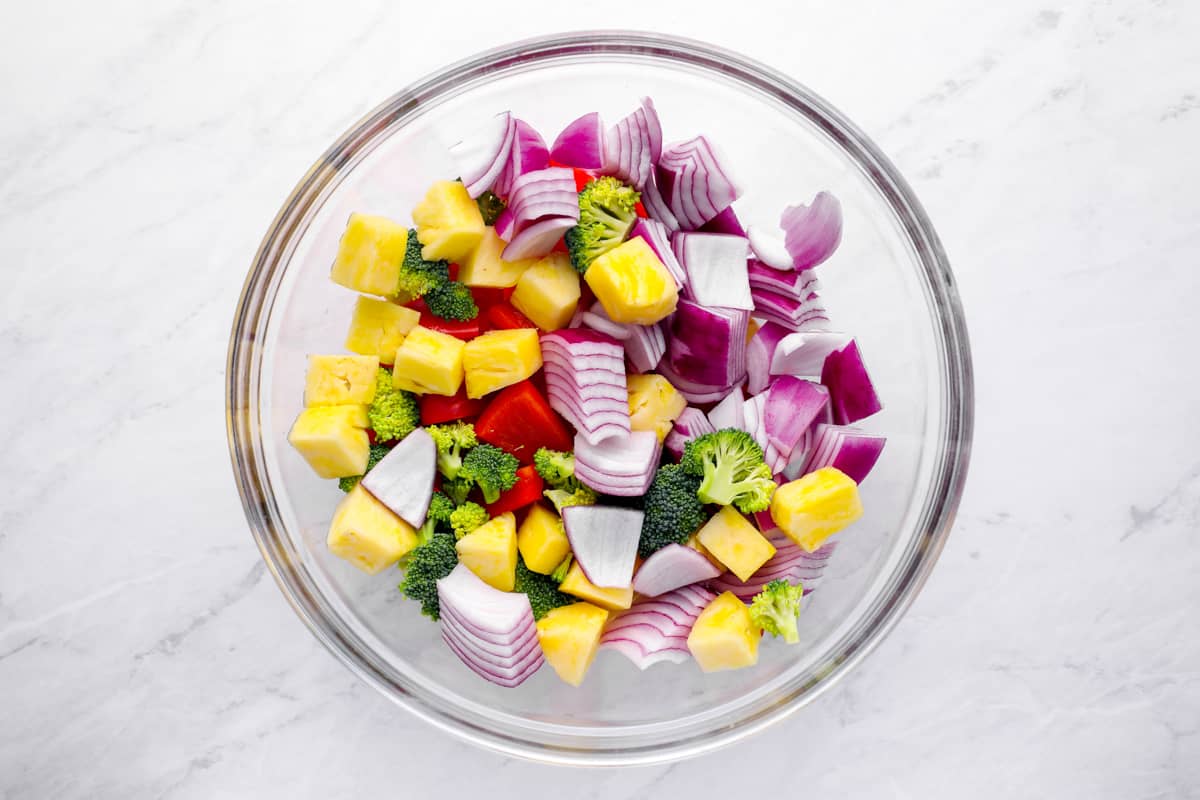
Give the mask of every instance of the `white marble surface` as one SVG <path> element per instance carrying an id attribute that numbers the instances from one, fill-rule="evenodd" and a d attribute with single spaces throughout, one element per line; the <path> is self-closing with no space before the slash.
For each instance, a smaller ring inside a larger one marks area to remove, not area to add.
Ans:
<path id="1" fill-rule="evenodd" d="M 546 0 L 516 4 L 291 3 L 59 2 L 11 4 L 0 27 L 0 364 L 0 480 L 0 796 L 18 798 L 441 796 L 537 797 L 556 789 L 580 797 L 789 797 L 1200 797 L 1200 424 L 1197 420 L 1200 269 L 1200 5 L 1190 0 L 1060 0 L 693 4 L 593 14 Z M 710 40 L 749 53 L 798 77 L 850 114 L 899 164 L 935 219 L 957 272 L 974 342 L 979 420 L 970 482 L 955 532 L 929 585 L 890 639 L 837 689 L 773 732 L 702 761 L 661 768 L 576 772 L 502 759 L 433 732 L 356 681 L 316 644 L 282 600 L 252 546 L 229 473 L 222 412 L 226 334 L 245 269 L 276 207 L 318 153 L 358 115 L 427 70 L 511 38 L 614 21 Z"/>

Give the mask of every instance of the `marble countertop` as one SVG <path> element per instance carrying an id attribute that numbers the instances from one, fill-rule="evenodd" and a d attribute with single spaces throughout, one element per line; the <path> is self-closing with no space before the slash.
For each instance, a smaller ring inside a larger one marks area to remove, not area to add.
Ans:
<path id="1" fill-rule="evenodd" d="M 474 750 L 397 709 L 334 662 L 293 615 L 259 560 L 233 488 L 223 430 L 224 347 L 237 294 L 258 240 L 286 194 L 324 146 L 387 95 L 433 68 L 511 38 L 594 25 L 593 16 L 547 0 L 526 0 L 522 14 L 442 4 L 318 3 L 49 2 L 11 8 L 0 31 L 0 245 L 6 289 L 0 296 L 0 478 L 0 796 L 15 798 L 446 796 L 531 797 L 532 786 L 575 786 L 575 798 L 761 796 L 787 786 L 809 797 L 1146 798 L 1200 796 L 1200 386 L 1195 349 L 1200 340 L 1200 156 L 1200 4 L 1178 0 L 1024 0 L 985 2 L 692 3 L 686 12 L 643 3 L 628 24 L 703 39 L 748 53 L 795 76 L 838 105 L 893 157 L 931 213 L 955 267 L 972 334 L 979 414 L 970 480 L 955 531 L 925 591 L 888 640 L 838 687 L 771 733 L 699 761 L 666 767 L 570 772 Z"/>

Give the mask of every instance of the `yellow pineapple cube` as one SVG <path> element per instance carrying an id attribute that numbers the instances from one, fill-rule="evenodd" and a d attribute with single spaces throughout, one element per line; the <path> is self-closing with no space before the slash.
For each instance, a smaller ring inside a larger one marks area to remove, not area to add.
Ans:
<path id="1" fill-rule="evenodd" d="M 551 253 L 523 272 L 510 299 L 512 304 L 542 330 L 551 331 L 565 327 L 570 321 L 576 310 L 581 294 L 579 274 L 571 264 L 569 257 L 562 253 Z"/>
<path id="2" fill-rule="evenodd" d="M 507 512 L 493 518 L 457 541 L 456 547 L 460 561 L 485 582 L 497 589 L 508 592 L 513 590 L 515 583 L 515 573 L 518 550 L 515 517 L 513 513 Z"/>
<path id="3" fill-rule="evenodd" d="M 369 456 L 369 440 L 365 429 L 368 424 L 367 407 L 363 405 L 318 406 L 305 409 L 297 418 L 288 435 L 289 443 L 296 448 L 321 478 L 337 478 L 360 475 L 365 472 Z"/>
<path id="4" fill-rule="evenodd" d="M 327 537 L 327 546 L 333 554 L 347 561 L 368 574 L 374 575 L 396 562 L 417 545 L 418 538 L 415 530 L 406 522 L 394 514 L 359 484 L 349 492 L 337 506 Z"/>
<path id="5" fill-rule="evenodd" d="M 825 467 L 778 487 L 772 499 L 770 510 L 772 519 L 789 538 L 808 552 L 816 551 L 833 535 L 860 518 L 864 512 L 857 485 L 850 477 L 834 467 Z"/>
<path id="6" fill-rule="evenodd" d="M 539 502 L 531 507 L 517 534 L 518 548 L 524 561 L 531 571 L 549 575 L 560 564 L 570 551 L 570 545 L 561 520 L 558 515 Z"/>
<path id="7" fill-rule="evenodd" d="M 501 239 L 492 227 L 486 227 L 482 239 L 472 252 L 459 262 L 458 280 L 468 286 L 505 288 L 516 286 L 521 275 L 530 267 L 537 262 L 537 259 L 525 259 L 511 262 L 502 260 L 501 254 L 507 243 Z"/>
<path id="8" fill-rule="evenodd" d="M 537 330 L 530 328 L 490 331 L 479 336 L 466 343 L 462 356 L 467 396 L 471 398 L 480 398 L 489 393 L 529 378 L 542 367 L 542 356 Z"/>
<path id="9" fill-rule="evenodd" d="M 433 184 L 423 199 L 413 211 L 412 216 L 422 248 L 422 257 L 427 260 L 447 260 L 457 262 L 466 259 L 482 240 L 486 229 L 476 201 L 470 197 L 462 183 L 455 181 L 438 181 Z"/>
<path id="10" fill-rule="evenodd" d="M 718 559 L 700 543 L 697 535 L 693 534 L 685 543 L 685 546 L 695 550 L 702 555 L 719 570 L 725 571 L 725 565 Z"/>
<path id="11" fill-rule="evenodd" d="M 561 679 L 573 686 L 579 686 L 598 652 L 599 642 L 609 615 L 608 611 L 586 602 L 581 602 L 552 609 L 536 624 L 539 642 L 545 658 Z"/>
<path id="12" fill-rule="evenodd" d="M 416 393 L 454 396 L 462 385 L 464 373 L 463 358 L 465 342 L 453 336 L 417 325 L 410 331 L 399 348 L 394 359 L 393 382 L 395 387 Z"/>
<path id="13" fill-rule="evenodd" d="M 746 581 L 776 553 L 775 547 L 739 512 L 731 506 L 725 506 L 704 525 L 697 534 L 698 541 L 715 557 L 741 580 Z"/>
<path id="14" fill-rule="evenodd" d="M 387 301 L 359 295 L 356 301 L 349 331 L 344 345 L 346 349 L 358 354 L 378 356 L 382 363 L 391 363 L 405 336 L 419 322 L 420 314 L 416 310 Z"/>
<path id="15" fill-rule="evenodd" d="M 628 609 L 633 604 L 633 591 L 632 586 L 621 588 L 600 588 L 591 583 L 584 574 L 581 567 L 576 560 L 571 566 L 559 587 L 562 592 L 573 595 L 603 608 L 614 611 Z"/>
<path id="16" fill-rule="evenodd" d="M 666 378 L 649 372 L 648 374 L 631 374 L 627 376 L 627 386 L 631 428 L 635 431 L 654 431 L 659 441 L 663 441 L 671 430 L 674 422 L 687 406 L 687 401 Z"/>
<path id="17" fill-rule="evenodd" d="M 673 277 L 644 239 L 636 237 L 603 254 L 594 260 L 587 269 L 584 278 L 610 318 L 617 322 L 647 325 L 656 323 L 674 312 L 678 299 L 678 289 Z"/>
<path id="18" fill-rule="evenodd" d="M 379 366 L 379 357 L 372 355 L 309 355 L 304 398 L 306 406 L 370 404 L 374 398 L 376 387 L 376 378 Z"/>
<path id="19" fill-rule="evenodd" d="M 338 284 L 364 293 L 386 297 L 394 295 L 397 290 L 401 265 L 406 251 L 408 231 L 405 227 L 384 217 L 352 213 L 341 238 L 331 271 L 331 279 Z"/>
<path id="20" fill-rule="evenodd" d="M 698 617 L 687 639 L 688 648 L 702 670 L 708 672 L 736 669 L 757 664 L 760 632 L 752 622 L 748 608 L 733 592 L 726 591 L 710 603 Z"/>

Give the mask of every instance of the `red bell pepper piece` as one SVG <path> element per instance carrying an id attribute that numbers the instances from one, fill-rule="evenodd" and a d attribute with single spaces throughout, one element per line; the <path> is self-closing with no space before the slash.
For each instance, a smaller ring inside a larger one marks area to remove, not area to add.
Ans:
<path id="1" fill-rule="evenodd" d="M 478 316 L 474 319 L 465 321 L 444 320 L 425 311 L 421 313 L 419 325 L 428 329 L 438 331 L 460 339 L 466 341 L 476 338 L 487 329 L 485 321 L 482 316 Z"/>
<path id="2" fill-rule="evenodd" d="M 475 301 L 481 312 L 486 310 L 498 304 L 507 302 L 513 293 L 515 287 L 471 287 L 471 291 Z"/>
<path id="3" fill-rule="evenodd" d="M 419 400 L 420 415 L 422 425 L 438 424 L 475 417 L 481 412 L 486 404 L 484 400 L 467 398 L 464 386 L 456 395 L 450 397 L 430 394 L 422 395 Z"/>
<path id="4" fill-rule="evenodd" d="M 492 328 L 498 330 L 507 330 L 525 328 L 536 328 L 536 325 L 509 304 L 505 302 L 494 305 L 487 310 L 487 321 Z"/>
<path id="5" fill-rule="evenodd" d="M 552 248 L 551 252 L 565 253 L 569 253 L 569 249 L 565 241 L 565 236 L 559 239 Z"/>
<path id="6" fill-rule="evenodd" d="M 648 219 L 649 217 L 648 213 L 640 200 L 635 203 L 635 212 L 640 218 Z"/>
<path id="7" fill-rule="evenodd" d="M 449 279 L 452 281 L 456 281 L 457 279 L 459 269 L 459 265 L 455 263 L 451 262 L 448 266 Z"/>
<path id="8" fill-rule="evenodd" d="M 544 482 L 533 466 L 525 466 L 517 469 L 517 480 L 513 487 L 502 494 L 495 503 L 486 506 L 489 515 L 492 516 L 519 509 L 531 504 L 543 496 Z"/>
<path id="9" fill-rule="evenodd" d="M 542 447 L 569 452 L 573 447 L 573 438 L 566 424 L 551 408 L 545 398 L 530 381 L 526 380 L 508 387 L 497 394 L 475 423 L 477 437 L 514 455 L 525 465 L 531 464 L 536 450 Z"/>
<path id="10" fill-rule="evenodd" d="M 575 179 L 576 189 L 577 192 L 581 191 L 586 185 L 595 179 L 595 176 L 584 170 L 577 168 L 573 168 L 573 174 Z"/>

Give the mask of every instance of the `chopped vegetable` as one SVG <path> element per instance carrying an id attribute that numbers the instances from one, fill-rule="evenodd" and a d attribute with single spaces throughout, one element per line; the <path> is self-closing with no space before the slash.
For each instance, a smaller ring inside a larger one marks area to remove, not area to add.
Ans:
<path id="1" fill-rule="evenodd" d="M 791 459 L 796 449 L 817 422 L 824 418 L 829 399 L 829 391 L 819 384 L 789 376 L 780 376 L 773 381 L 767 394 L 762 421 L 766 436 L 770 442 L 785 459 Z"/>
<path id="2" fill-rule="evenodd" d="M 833 421 L 840 425 L 850 424 L 881 411 L 882 407 L 865 367 L 856 341 L 852 340 L 844 346 L 832 352 L 825 360 L 820 373 L 822 382 L 830 391 Z"/>
<path id="3" fill-rule="evenodd" d="M 478 133 L 451 146 L 450 153 L 458 163 L 463 182 L 470 197 L 479 198 L 493 185 L 508 160 L 513 144 L 516 120 L 508 111 L 495 116 Z"/>
<path id="4" fill-rule="evenodd" d="M 637 571 L 634 578 L 633 587 L 638 594 L 649 597 L 654 597 L 676 589 L 718 577 L 723 572 L 707 558 L 696 550 L 681 544 L 670 544 L 651 555 Z"/>
<path id="5" fill-rule="evenodd" d="M 608 131 L 605 143 L 603 170 L 606 174 L 614 175 L 640 188 L 649 180 L 662 152 L 662 130 L 656 110 L 650 98 L 642 97 L 639 109 L 621 120 Z"/>
<path id="6" fill-rule="evenodd" d="M 566 427 L 534 385 L 527 380 L 500 391 L 475 422 L 476 433 L 479 439 L 499 447 L 516 456 L 522 464 L 532 464 L 535 451 L 542 447 L 559 450 L 570 450 L 573 439 Z"/>
<path id="7" fill-rule="evenodd" d="M 476 202 L 480 210 L 481 216 L 485 224 L 489 226 L 493 226 L 499 216 L 505 209 L 506 205 L 502 199 L 491 191 L 485 191 L 476 198 Z"/>
<path id="8" fill-rule="evenodd" d="M 442 475 L 449 479 L 457 478 L 462 466 L 462 452 L 473 447 L 478 443 L 474 427 L 471 423 L 456 422 L 448 425 L 431 425 L 426 429 L 437 447 L 437 466 Z"/>
<path id="9" fill-rule="evenodd" d="M 687 443 L 703 434 L 715 432 L 715 428 L 704 413 L 697 408 L 688 406 L 675 421 L 674 425 L 664 441 L 664 448 L 677 460 L 681 459 Z"/>
<path id="10" fill-rule="evenodd" d="M 658 469 L 644 499 L 644 515 L 637 552 L 644 558 L 671 544 L 682 544 L 706 522 L 707 515 L 697 493 L 700 485 L 700 478 L 687 474 L 679 465 L 664 465 Z"/>
<path id="11" fill-rule="evenodd" d="M 603 166 L 605 133 L 602 120 L 599 113 L 593 112 L 577 118 L 567 125 L 555 140 L 550 150 L 550 156 L 553 161 L 572 167 L 587 170 L 598 170 Z"/>
<path id="12" fill-rule="evenodd" d="M 785 247 L 792 258 L 793 268 L 797 270 L 809 269 L 823 262 L 830 256 L 840 243 L 842 231 L 842 215 L 840 202 L 832 194 L 823 191 L 817 193 L 810 205 L 803 204 L 786 208 L 781 217 L 780 224 L 784 232 Z"/>
<path id="13" fill-rule="evenodd" d="M 506 302 L 495 305 L 487 309 L 486 315 L 489 325 L 495 330 L 506 330 L 524 328 L 533 328 L 537 327 L 534 323 Z"/>
<path id="14" fill-rule="evenodd" d="M 589 442 L 598 443 L 607 438 L 628 434 L 630 430 L 628 401 L 622 348 L 616 340 L 599 332 L 567 329 L 545 334 L 541 338 L 549 404 L 572 423 Z M 554 448 L 562 450 L 570 449 L 568 445 Z"/>
<path id="15" fill-rule="evenodd" d="M 595 444 L 590 443 L 584 435 L 578 433 L 575 441 L 576 475 L 581 482 L 602 494 L 624 497 L 637 497 L 644 494 L 652 481 L 654 472 L 661 455 L 661 443 L 654 431 L 634 431 L 626 435 L 611 437 Z"/>
<path id="16" fill-rule="evenodd" d="M 769 466 L 765 463 L 762 449 L 747 432 L 733 429 L 724 429 L 698 438 L 687 445 L 680 467 L 690 474 L 703 478 L 697 494 L 704 503 L 733 504 L 746 513 L 762 510 L 769 505 L 776 486 Z"/>
<path id="17" fill-rule="evenodd" d="M 474 482 L 481 490 L 486 503 L 495 503 L 502 492 L 512 488 L 516 481 L 516 471 L 520 463 L 514 456 L 494 446 L 485 443 L 476 446 L 470 450 L 464 459 L 459 477 Z"/>
<path id="18" fill-rule="evenodd" d="M 370 445 L 368 459 L 365 472 L 369 472 L 391 450 L 388 446 L 376 443 Z M 347 476 L 339 479 L 339 488 L 344 492 L 350 492 L 359 482 L 364 475 L 357 475 L 353 476 Z"/>
<path id="19" fill-rule="evenodd" d="M 723 166 L 714 146 L 705 136 L 699 136 L 664 149 L 658 163 L 658 186 L 673 215 L 684 229 L 697 229 L 727 208 L 741 195 L 740 190 L 730 178 L 727 168 Z"/>
<path id="20" fill-rule="evenodd" d="M 502 195 L 508 196 L 511 202 L 516 194 L 517 182 L 524 176 L 531 172 L 543 170 L 548 166 L 549 152 L 542 137 L 533 127 L 523 120 L 514 119 L 513 140 L 508 159 L 495 181 L 494 189 Z"/>
<path id="21" fill-rule="evenodd" d="M 705 233 L 723 234 L 746 238 L 748 234 L 746 230 L 742 225 L 733 207 L 729 206 L 699 228 L 698 230 Z"/>
<path id="22" fill-rule="evenodd" d="M 468 501 L 459 506 L 450 513 L 449 522 L 456 539 L 460 539 L 486 523 L 490 518 L 486 509 L 476 503 Z"/>
<path id="23" fill-rule="evenodd" d="M 563 510 L 563 520 L 576 562 L 581 567 L 589 581 L 597 587 L 619 589 L 631 586 L 643 516 L 643 512 L 633 509 L 596 505 L 592 506 L 573 506 Z"/>
<path id="24" fill-rule="evenodd" d="M 578 224 L 568 231 L 565 238 L 571 263 L 580 274 L 585 274 L 593 261 L 598 257 L 616 247 L 626 240 L 637 217 L 634 207 L 639 198 L 638 192 L 614 177 L 603 177 L 590 182 L 578 194 Z"/>
<path id="25" fill-rule="evenodd" d="M 455 505 L 445 494 L 435 491 L 432 495 L 425 522 L 418 531 L 418 545 L 427 544 L 438 530 L 444 530 L 452 526 L 451 516 L 455 510 Z"/>
<path id="26" fill-rule="evenodd" d="M 780 342 L 788 335 L 788 329 L 775 322 L 765 322 L 751 338 L 746 346 L 747 390 L 751 395 L 756 395 L 767 389 L 770 382 L 772 360 Z"/>
<path id="27" fill-rule="evenodd" d="M 751 621 L 766 633 L 783 639 L 786 643 L 794 644 L 799 641 L 797 618 L 800 612 L 800 605 L 804 590 L 800 584 L 791 585 L 783 579 L 770 581 L 753 600 L 750 607 Z"/>
<path id="28" fill-rule="evenodd" d="M 558 167 L 549 167 L 527 172 L 514 180 L 507 210 L 512 214 L 512 235 L 509 240 L 510 247 L 516 242 L 519 235 L 537 222 L 552 219 L 570 220 L 572 225 L 579 219 L 580 210 L 577 202 L 573 175 L 569 169 Z M 520 255 L 515 258 L 544 255 L 551 248 L 547 247 L 545 252 Z M 512 256 L 505 256 L 510 260 L 514 260 Z"/>
<path id="29" fill-rule="evenodd" d="M 426 260 L 422 255 L 422 247 L 415 230 L 409 230 L 405 254 L 398 273 L 394 294 L 401 300 L 406 302 L 424 296 L 433 289 L 449 281 L 449 271 L 448 262 L 444 260 Z"/>
<path id="30" fill-rule="evenodd" d="M 665 360 L 675 374 L 701 385 L 728 388 L 740 382 L 745 375 L 745 339 L 749 315 L 743 310 L 738 310 L 704 306 L 692 301 L 681 300 L 671 321 Z"/>
<path id="31" fill-rule="evenodd" d="M 459 392 L 452 396 L 433 395 L 429 394 L 420 396 L 418 401 L 420 409 L 420 424 L 427 425 L 441 424 L 475 417 L 483 410 L 485 403 L 481 400 L 467 398 L 464 388 L 460 388 Z"/>
<path id="32" fill-rule="evenodd" d="M 395 387 L 391 371 L 380 368 L 376 375 L 376 390 L 373 399 L 367 409 L 368 424 L 374 432 L 377 441 L 386 442 L 404 438 L 420 424 L 420 409 L 416 397 L 411 392 Z"/>
<path id="33" fill-rule="evenodd" d="M 464 321 L 473 319 L 480 313 L 470 289 L 462 283 L 448 280 L 430 289 L 423 297 L 427 307 L 432 314 L 442 319 L 457 321 Z"/>
<path id="34" fill-rule="evenodd" d="M 443 640 L 468 668 L 487 680 L 508 688 L 520 685 L 540 668 L 544 661 L 537 639 L 537 630 L 528 599 L 525 595 L 497 590 L 482 581 L 463 565 L 459 565 L 449 574 L 437 582 L 438 599 L 443 612 L 441 619 Z"/>
<path id="35" fill-rule="evenodd" d="M 514 591 L 524 594 L 528 597 L 533 615 L 535 620 L 540 620 L 554 609 L 577 602 L 574 598 L 560 591 L 559 584 L 548 575 L 538 573 L 530 569 L 519 556 L 516 565 Z"/>
<path id="36" fill-rule="evenodd" d="M 459 563 L 455 545 L 455 538 L 451 533 L 435 532 L 427 543 L 417 547 L 409 553 L 403 579 L 399 586 L 400 591 L 406 596 L 420 603 L 423 614 L 435 620 L 440 619 L 440 613 L 437 588 L 437 582 L 451 573 Z"/>
<path id="37" fill-rule="evenodd" d="M 424 523 L 431 499 L 436 471 L 436 447 L 430 435 L 423 429 L 417 428 L 397 444 L 374 468 L 364 475 L 360 485 L 398 516 L 416 529 Z"/>
<path id="38" fill-rule="evenodd" d="M 747 230 L 747 235 L 752 253 L 759 262 L 766 267 L 776 270 L 794 274 L 794 268 L 791 256 L 786 247 L 782 237 L 775 234 L 758 226 L 750 225 Z"/>
<path id="39" fill-rule="evenodd" d="M 543 495 L 544 483 L 532 466 L 524 466 L 517 470 L 515 484 L 509 489 L 503 492 L 496 502 L 488 504 L 487 508 L 490 514 L 495 515 L 523 508 L 540 499 Z"/>
<path id="40" fill-rule="evenodd" d="M 688 638 L 702 612 L 716 598 L 714 594 L 699 586 L 686 586 L 655 598 L 643 598 L 623 612 L 615 615 L 606 627 L 601 639 L 601 648 L 615 650 L 628 658 L 641 670 L 661 661 L 681 663 L 689 658 Z"/>
<path id="41" fill-rule="evenodd" d="M 881 454 L 886 441 L 885 437 L 866 433 L 851 427 L 817 424 L 811 452 L 803 467 L 803 473 L 813 472 L 824 467 L 835 467 L 860 485 L 874 466 Z"/>
<path id="42" fill-rule="evenodd" d="M 747 273 L 748 242 L 744 237 L 713 233 L 679 232 L 672 237 L 672 247 L 674 254 L 685 270 L 687 278 L 685 292 L 688 298 L 702 305 L 750 310 L 755 308 Z"/>

